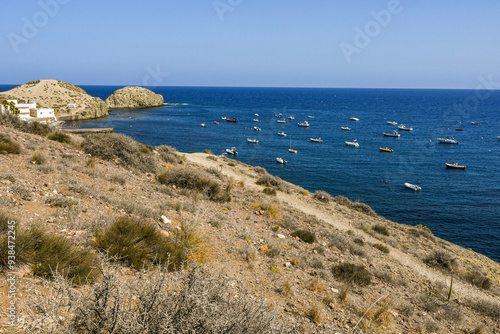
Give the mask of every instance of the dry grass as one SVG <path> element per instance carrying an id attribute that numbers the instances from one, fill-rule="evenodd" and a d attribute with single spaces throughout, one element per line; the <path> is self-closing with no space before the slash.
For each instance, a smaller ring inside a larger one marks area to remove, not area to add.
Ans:
<path id="1" fill-rule="evenodd" d="M 345 262 L 332 266 L 332 273 L 336 279 L 346 282 L 356 284 L 362 286 L 368 286 L 371 282 L 371 277 L 370 273 L 366 270 L 364 266 L 354 264 Z"/>
<path id="2" fill-rule="evenodd" d="M 30 159 L 31 163 L 35 164 L 36 165 L 41 165 L 45 163 L 46 161 L 46 157 L 42 153 L 38 153 L 38 152 L 32 155 Z"/>
<path id="3" fill-rule="evenodd" d="M 21 150 L 21 146 L 16 142 L 11 139 L 10 138 L 10 137 L 5 134 L 0 134 L 0 153 L 4 152 L 8 154 L 20 154 Z"/>
<path id="4" fill-rule="evenodd" d="M 283 216 L 277 202 L 265 202 L 257 201 L 252 204 L 252 208 L 257 210 L 260 211 L 264 211 L 267 216 L 272 219 L 281 219 Z"/>
<path id="5" fill-rule="evenodd" d="M 316 191 L 313 195 L 312 197 L 317 200 L 324 203 L 329 203 L 333 199 L 331 195 L 324 191 Z"/>
<path id="6" fill-rule="evenodd" d="M 48 135 L 48 139 L 60 142 L 60 143 L 69 144 L 71 143 L 71 138 L 68 134 L 61 132 L 58 131 Z"/>

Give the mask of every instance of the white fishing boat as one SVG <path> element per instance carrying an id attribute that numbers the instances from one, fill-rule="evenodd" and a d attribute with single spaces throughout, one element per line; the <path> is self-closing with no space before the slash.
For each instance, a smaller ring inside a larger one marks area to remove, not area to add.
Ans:
<path id="1" fill-rule="evenodd" d="M 351 117 L 350 120 L 353 121 L 359 121 L 359 119 L 355 117 Z"/>
<path id="2" fill-rule="evenodd" d="M 248 138 L 247 141 L 247 142 L 252 143 L 257 143 L 260 142 L 256 139 L 252 139 Z"/>
<path id="3" fill-rule="evenodd" d="M 444 138 L 437 138 L 437 139 L 440 143 L 451 144 L 458 144 L 459 142 L 452 137 L 451 136 L 447 136 Z"/>
<path id="4" fill-rule="evenodd" d="M 258 119 L 253 119 L 253 122 L 260 122 L 260 120 Z"/>
<path id="5" fill-rule="evenodd" d="M 206 127 L 208 126 L 204 123 L 201 123 L 200 126 L 202 127 Z"/>
<path id="6" fill-rule="evenodd" d="M 411 190 L 417 191 L 421 190 L 421 187 L 420 186 L 408 183 L 406 183 L 404 184 L 406 188 L 413 189 Z"/>
<path id="7" fill-rule="evenodd" d="M 228 118 L 226 117 L 221 117 L 222 120 L 226 120 Z"/>
<path id="8" fill-rule="evenodd" d="M 258 117 L 259 117 L 259 114 L 255 113 L 254 115 Z"/>
<path id="9" fill-rule="evenodd" d="M 392 125 L 398 125 L 398 123 L 394 121 L 387 121 L 387 124 Z"/>
<path id="10" fill-rule="evenodd" d="M 257 131 L 261 131 L 261 128 L 259 127 L 253 127 L 253 130 Z"/>
<path id="11" fill-rule="evenodd" d="M 345 141 L 346 145 L 348 146 L 352 146 L 358 148 L 359 146 L 359 142 L 358 144 L 357 140 L 355 140 L 351 142 L 347 141 Z"/>
<path id="12" fill-rule="evenodd" d="M 316 117 L 309 115 L 308 118 L 314 119 Z"/>
<path id="13" fill-rule="evenodd" d="M 233 155 L 237 155 L 238 153 L 236 149 L 236 147 L 232 147 L 231 149 L 226 149 L 226 152 L 229 154 Z"/>
<path id="14" fill-rule="evenodd" d="M 351 131 L 351 128 L 347 127 L 341 127 L 341 130 L 347 131 Z"/>
<path id="15" fill-rule="evenodd" d="M 393 133 L 383 132 L 384 136 L 393 137 L 400 137 L 400 134 L 396 131 L 391 132 Z"/>
<path id="16" fill-rule="evenodd" d="M 283 165 L 287 163 L 287 161 L 280 157 L 277 157 L 276 160 L 277 163 L 283 164 Z"/>
<path id="17" fill-rule="evenodd" d="M 291 137 L 290 139 L 290 145 L 289 152 L 292 153 L 297 153 L 297 150 L 293 149 L 292 150 L 291 141 Z"/>
<path id="18" fill-rule="evenodd" d="M 280 123 L 287 123 L 286 120 L 281 119 L 276 122 Z"/>
<path id="19" fill-rule="evenodd" d="M 306 121 L 302 122 L 299 122 L 298 125 L 300 127 L 309 127 L 309 123 Z"/>
<path id="20" fill-rule="evenodd" d="M 471 122 L 471 125 L 479 125 L 482 123 L 478 122 Z"/>
<path id="21" fill-rule="evenodd" d="M 320 138 L 310 138 L 311 143 L 312 142 L 316 142 L 321 143 L 324 141 Z"/>
<path id="22" fill-rule="evenodd" d="M 295 117 L 293 116 L 289 116 L 288 119 L 291 120 L 295 120 Z"/>
<path id="23" fill-rule="evenodd" d="M 283 137 L 287 136 L 286 133 L 282 132 L 278 133 L 278 136 L 283 136 Z"/>
<path id="24" fill-rule="evenodd" d="M 409 127 L 407 127 L 403 124 L 402 123 L 399 127 L 398 125 L 398 129 L 401 131 L 413 131 L 413 128 Z"/>

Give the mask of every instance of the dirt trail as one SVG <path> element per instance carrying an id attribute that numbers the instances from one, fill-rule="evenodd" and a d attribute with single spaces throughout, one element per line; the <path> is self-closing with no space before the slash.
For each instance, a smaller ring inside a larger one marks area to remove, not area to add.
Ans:
<path id="1" fill-rule="evenodd" d="M 324 209 L 306 201 L 297 194 L 288 194 L 278 191 L 277 198 L 280 202 L 288 204 L 292 207 L 327 223 L 342 231 L 352 230 L 355 229 L 350 223 L 348 218 L 339 212 L 325 212 Z M 223 162 L 207 159 L 208 154 L 202 153 L 186 154 L 187 160 L 207 168 L 214 168 L 219 170 L 225 175 L 235 180 L 244 182 L 245 187 L 260 191 L 265 187 L 255 184 L 255 179 L 250 175 L 255 172 L 248 170 L 243 170 L 247 167 L 239 164 L 234 168 L 229 167 Z M 385 245 L 391 249 L 388 255 L 402 265 L 408 268 L 416 275 L 422 276 L 434 283 L 443 282 L 443 274 L 436 271 L 423 264 L 420 260 L 409 254 L 404 253 L 399 250 L 388 245 Z M 490 294 L 476 288 L 470 285 L 454 281 L 453 288 L 453 293 L 456 298 L 462 295 L 474 295 L 486 300 L 493 301 L 494 297 Z M 371 243 L 381 242 L 358 228 L 355 232 Z"/>

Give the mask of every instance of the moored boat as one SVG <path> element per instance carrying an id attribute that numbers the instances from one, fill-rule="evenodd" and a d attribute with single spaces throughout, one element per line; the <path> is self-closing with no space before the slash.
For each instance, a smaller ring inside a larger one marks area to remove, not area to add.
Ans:
<path id="1" fill-rule="evenodd" d="M 379 150 L 385 152 L 393 152 L 393 149 L 387 148 L 387 147 L 385 148 L 379 147 Z"/>
<path id="2" fill-rule="evenodd" d="M 260 122 L 260 120 L 258 119 L 253 119 L 253 122 Z"/>
<path id="3" fill-rule="evenodd" d="M 411 189 L 415 191 L 418 191 L 422 189 L 420 186 L 408 183 L 403 184 L 406 186 L 404 187 Z"/>
<path id="4" fill-rule="evenodd" d="M 219 122 L 217 121 L 213 121 L 214 124 L 219 124 Z"/>
<path id="5" fill-rule="evenodd" d="M 398 126 L 398 129 L 401 131 L 413 131 L 413 128 L 411 127 L 406 127 L 406 125 L 402 124 Z"/>
<path id="6" fill-rule="evenodd" d="M 282 132 L 278 133 L 278 136 L 282 136 L 285 137 L 286 135 L 286 133 Z"/>
<path id="7" fill-rule="evenodd" d="M 313 142 L 319 142 L 320 143 L 324 141 L 320 138 L 310 138 L 310 141 Z"/>
<path id="8" fill-rule="evenodd" d="M 281 119 L 276 122 L 280 123 L 287 123 L 286 120 Z"/>
<path id="9" fill-rule="evenodd" d="M 384 136 L 393 137 L 400 137 L 400 134 L 395 130 L 396 131 L 391 132 L 393 133 L 383 132 Z"/>
<path id="10" fill-rule="evenodd" d="M 291 120 L 295 120 L 295 117 L 293 116 L 289 116 L 288 119 Z"/>
<path id="11" fill-rule="evenodd" d="M 458 144 L 459 142 L 452 137 L 448 136 L 444 137 L 446 138 L 437 138 L 437 139 L 440 143 L 453 144 Z"/>
<path id="12" fill-rule="evenodd" d="M 464 169 L 467 167 L 464 165 L 460 165 L 457 163 L 452 164 L 450 163 L 445 163 L 446 167 L 452 169 Z"/>
<path id="13" fill-rule="evenodd" d="M 252 139 L 248 138 L 247 141 L 247 142 L 252 143 L 257 143 L 260 142 L 256 139 Z"/>
<path id="14" fill-rule="evenodd" d="M 206 127 L 208 126 L 204 123 L 201 123 L 200 126 L 202 127 Z"/>
<path id="15" fill-rule="evenodd" d="M 287 162 L 287 161 L 280 157 L 277 157 L 276 160 L 276 162 L 282 164 L 286 164 Z"/>
<path id="16" fill-rule="evenodd" d="M 358 148 L 359 146 L 359 142 L 358 144 L 357 140 L 355 140 L 351 142 L 347 141 L 345 141 L 346 145 L 348 146 L 352 146 Z"/>
<path id="17" fill-rule="evenodd" d="M 351 131 L 351 128 L 347 127 L 341 127 L 341 130 L 347 131 Z"/>
<path id="18" fill-rule="evenodd" d="M 394 121 L 387 121 L 387 124 L 392 125 L 398 125 L 398 123 Z"/>
<path id="19" fill-rule="evenodd" d="M 253 130 L 257 131 L 261 131 L 261 128 L 259 127 L 253 127 Z"/>
<path id="20" fill-rule="evenodd" d="M 306 121 L 302 122 L 299 122 L 298 125 L 300 127 L 309 127 L 309 123 Z"/>
<path id="21" fill-rule="evenodd" d="M 359 119 L 355 117 L 351 117 L 350 120 L 353 121 L 359 121 Z"/>
<path id="22" fill-rule="evenodd" d="M 478 122 L 471 122 L 471 125 L 479 125 L 482 123 Z"/>
<path id="23" fill-rule="evenodd" d="M 290 148 L 288 151 L 291 153 L 297 153 L 297 150 Z"/>
<path id="24" fill-rule="evenodd" d="M 226 149 L 226 152 L 229 154 L 233 155 L 237 155 L 238 153 L 235 147 L 230 148 L 232 149 Z"/>
<path id="25" fill-rule="evenodd" d="M 231 119 L 229 118 L 224 119 L 228 122 L 232 122 L 236 123 L 240 121 L 239 120 L 235 118 Z"/>

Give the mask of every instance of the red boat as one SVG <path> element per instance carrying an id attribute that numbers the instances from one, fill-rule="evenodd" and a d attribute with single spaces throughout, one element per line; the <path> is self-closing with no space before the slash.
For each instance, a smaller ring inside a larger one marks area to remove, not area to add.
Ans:
<path id="1" fill-rule="evenodd" d="M 238 119 L 234 118 L 235 119 L 226 118 L 226 121 L 229 122 L 235 122 L 235 123 L 239 122 Z"/>
<path id="2" fill-rule="evenodd" d="M 464 165 L 460 165 L 457 163 L 452 164 L 448 163 L 445 163 L 445 164 L 447 168 L 456 169 L 464 169 L 467 167 Z"/>
<path id="3" fill-rule="evenodd" d="M 456 128 L 456 131 L 463 131 L 463 129 L 461 128 Z"/>

